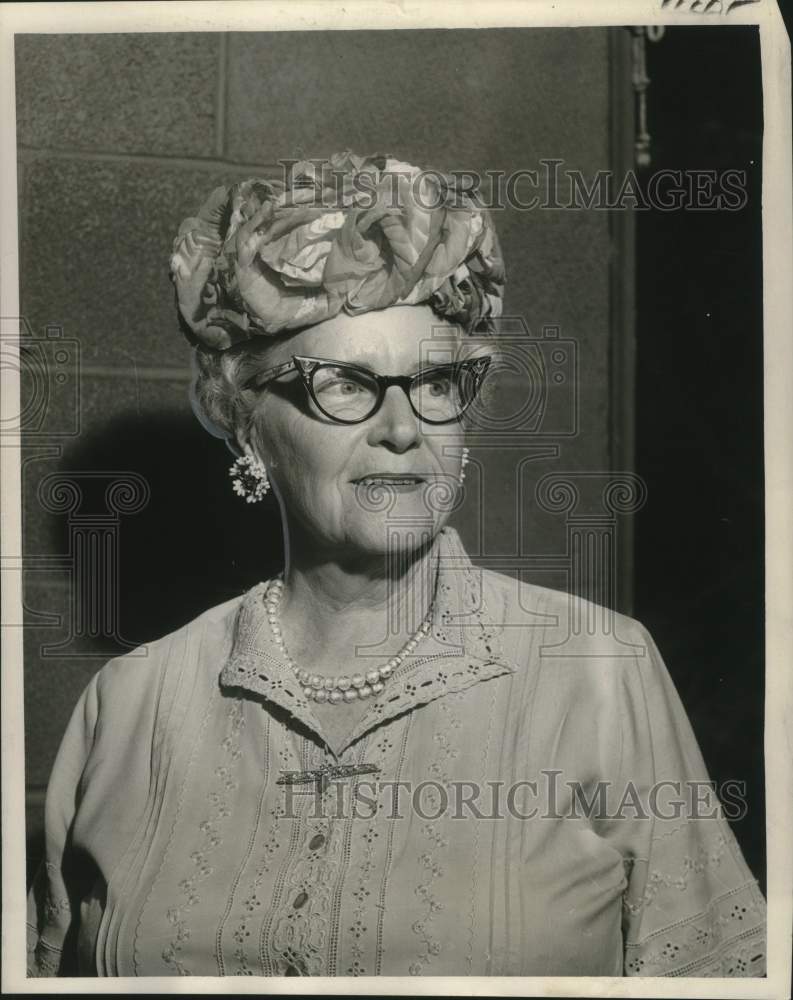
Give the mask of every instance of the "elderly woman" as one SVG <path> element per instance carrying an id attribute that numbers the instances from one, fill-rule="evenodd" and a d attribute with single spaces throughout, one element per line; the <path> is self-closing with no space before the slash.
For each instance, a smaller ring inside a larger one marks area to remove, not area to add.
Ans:
<path id="1" fill-rule="evenodd" d="M 447 178 L 389 158 L 344 153 L 322 165 L 296 164 L 283 182 L 252 180 L 214 191 L 197 216 L 182 224 L 171 261 L 182 325 L 194 347 L 193 405 L 203 423 L 236 452 L 231 484 L 244 502 L 257 502 L 271 487 L 281 509 L 286 545 L 284 572 L 98 672 L 79 699 L 53 769 L 46 805 L 46 857 L 29 897 L 30 975 L 488 976 L 763 975 L 764 901 L 711 792 L 693 734 L 657 649 L 643 627 L 626 617 L 569 642 L 576 618 L 607 621 L 584 601 L 473 567 L 448 519 L 463 485 L 466 431 L 495 348 L 483 348 L 500 312 L 505 273 L 491 219 Z"/>

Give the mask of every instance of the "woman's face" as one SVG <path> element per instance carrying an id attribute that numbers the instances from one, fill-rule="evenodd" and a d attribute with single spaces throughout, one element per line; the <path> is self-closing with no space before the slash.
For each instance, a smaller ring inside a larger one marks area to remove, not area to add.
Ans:
<path id="1" fill-rule="evenodd" d="M 341 551 L 347 556 L 413 550 L 440 531 L 457 499 L 464 430 L 459 422 L 433 426 L 416 417 L 401 387 L 389 386 L 379 411 L 359 424 L 338 424 L 323 415 L 309 398 L 298 373 L 288 373 L 254 395 L 249 445 L 264 463 L 283 511 L 292 545 L 299 535 L 324 551 Z M 303 355 L 358 364 L 382 375 L 402 375 L 464 356 L 454 327 L 438 318 L 428 306 L 399 306 L 355 316 L 340 315 L 277 342 L 262 356 L 261 371 Z M 388 485 L 389 477 L 412 481 Z"/>

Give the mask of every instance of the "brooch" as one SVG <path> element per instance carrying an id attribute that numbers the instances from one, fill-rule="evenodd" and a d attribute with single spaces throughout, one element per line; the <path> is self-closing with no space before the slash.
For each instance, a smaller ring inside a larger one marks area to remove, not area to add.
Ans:
<path id="1" fill-rule="evenodd" d="M 377 765 L 363 763 L 361 764 L 324 764 L 315 769 L 303 771 L 282 771 L 282 777 L 276 780 L 276 784 L 283 785 L 302 784 L 315 782 L 325 788 L 328 782 L 335 779 L 351 777 L 362 774 L 377 773 L 381 770 Z"/>

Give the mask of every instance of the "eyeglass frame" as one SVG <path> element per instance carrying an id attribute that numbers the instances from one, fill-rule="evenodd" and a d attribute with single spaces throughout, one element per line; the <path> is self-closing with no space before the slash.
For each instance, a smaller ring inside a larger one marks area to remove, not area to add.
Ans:
<path id="1" fill-rule="evenodd" d="M 412 375 L 385 376 L 352 362 L 298 355 L 293 355 L 291 360 L 252 376 L 243 385 L 243 389 L 249 389 L 256 383 L 255 389 L 261 389 L 271 382 L 293 371 L 297 371 L 309 396 L 322 414 L 335 423 L 350 425 L 362 423 L 377 413 L 382 406 L 388 388 L 395 385 L 403 389 L 413 413 L 421 421 L 436 426 L 459 422 L 478 394 L 482 382 L 492 361 L 492 356 L 484 355 L 421 369 Z M 372 410 L 364 416 L 352 420 L 342 419 L 327 412 L 317 399 L 313 385 L 314 374 L 323 364 L 343 368 L 349 368 L 373 378 L 378 385 L 378 395 Z M 452 417 L 442 420 L 430 420 L 418 412 L 410 396 L 410 389 L 416 380 L 433 372 L 453 372 L 471 368 L 474 380 L 474 390 L 469 401 L 459 413 Z"/>

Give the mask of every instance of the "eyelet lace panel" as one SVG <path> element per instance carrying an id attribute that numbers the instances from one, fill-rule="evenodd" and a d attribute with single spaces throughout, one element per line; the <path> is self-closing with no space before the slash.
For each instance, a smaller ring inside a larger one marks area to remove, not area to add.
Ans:
<path id="1" fill-rule="evenodd" d="M 765 971 L 765 945 L 764 924 L 765 902 L 756 885 L 753 881 L 723 894 L 712 901 L 705 911 L 649 935 L 646 939 L 626 946 L 625 969 L 627 975 L 656 976 L 738 977 L 761 976 Z"/>
<path id="2" fill-rule="evenodd" d="M 230 796 L 239 788 L 235 768 L 242 756 L 239 741 L 245 720 L 241 701 L 237 700 L 229 704 L 227 732 L 221 744 L 227 763 L 220 763 L 214 772 L 207 799 L 206 817 L 199 823 L 200 838 L 198 847 L 189 854 L 190 866 L 186 875 L 179 883 L 180 897 L 168 911 L 167 919 L 172 928 L 172 937 L 162 948 L 162 960 L 180 975 L 192 975 L 191 971 L 182 958 L 183 945 L 191 938 L 190 912 L 200 901 L 202 883 L 214 874 L 212 856 L 223 843 L 228 820 L 232 814 Z"/>
<path id="3" fill-rule="evenodd" d="M 298 962 L 308 975 L 322 975 L 327 944 L 328 919 L 342 839 L 340 828 L 327 827 L 327 854 L 304 851 L 290 872 L 283 899 L 283 908 L 275 923 L 271 939 L 274 951 L 290 964 Z M 297 907 L 294 901 L 303 894 L 307 896 L 306 904 Z M 318 828 L 312 827 L 310 837 Z"/>
<path id="4" fill-rule="evenodd" d="M 655 870 L 651 871 L 648 876 L 643 894 L 637 901 L 631 901 L 626 898 L 623 903 L 625 910 L 634 915 L 639 913 L 653 902 L 662 890 L 669 889 L 685 891 L 693 877 L 718 866 L 728 852 L 729 840 L 722 832 L 716 839 L 712 847 L 700 845 L 696 857 L 684 856 L 682 867 L 678 874 L 674 875 Z M 676 829 L 683 832 L 686 827 L 680 827 Z M 676 831 L 671 831 L 667 836 L 673 835 Z"/>
<path id="5" fill-rule="evenodd" d="M 49 928 L 62 941 L 71 921 L 72 910 L 69 898 L 65 895 L 57 895 L 56 885 L 62 885 L 62 876 L 57 866 L 45 860 L 39 867 L 34 880 L 34 892 L 44 894 L 41 910 L 45 916 L 40 937 L 38 928 L 28 922 L 27 973 L 28 977 L 46 977 L 58 975 L 62 956 L 62 946 L 47 941 L 44 936 Z"/>
<path id="6" fill-rule="evenodd" d="M 482 847 L 482 823 L 475 820 L 472 853 L 469 909 L 466 925 L 467 948 L 466 953 L 466 974 L 473 975 L 474 963 L 474 949 L 477 925 L 477 901 L 480 890 L 479 882 L 480 854 Z M 488 718 L 486 738 L 481 747 L 479 772 L 485 775 L 490 750 L 496 716 L 497 687 L 493 686 L 487 718 Z"/>
<path id="7" fill-rule="evenodd" d="M 395 839 L 400 824 L 392 818 L 387 818 L 389 806 L 382 795 L 357 812 L 350 810 L 346 824 L 347 872 L 344 882 L 353 889 L 350 893 L 342 892 L 342 881 L 337 882 L 335 908 L 339 911 L 332 924 L 338 947 L 331 946 L 329 952 L 328 975 L 370 976 L 382 974 L 384 936 L 389 894 L 392 885 Z M 407 714 L 391 727 L 371 733 L 362 739 L 355 753 L 355 762 L 369 761 L 380 767 L 382 773 L 397 782 L 401 780 L 409 746 L 409 736 L 414 720 L 413 715 Z M 361 781 L 350 789 L 352 795 L 364 785 Z"/>
<path id="8" fill-rule="evenodd" d="M 369 881 L 373 873 L 377 870 L 376 849 L 380 837 L 385 835 L 385 831 L 378 830 L 377 818 L 368 821 L 364 830 L 359 826 L 354 827 L 354 832 L 362 844 L 361 859 L 358 867 L 356 888 L 351 894 L 355 902 L 352 924 L 348 928 L 351 958 L 346 974 L 353 976 L 367 975 L 364 942 L 371 929 L 367 913 L 371 913 L 368 902 L 371 892 Z"/>
<path id="9" fill-rule="evenodd" d="M 253 966 L 258 964 L 252 955 L 258 956 L 255 946 L 258 936 L 255 931 L 263 912 L 267 894 L 263 887 L 284 840 L 289 836 L 289 822 L 285 821 L 286 811 L 282 802 L 279 798 L 269 813 L 268 825 L 253 879 L 249 882 L 232 936 L 234 944 L 233 957 L 237 966 L 229 970 L 230 974 L 245 976 L 265 973 L 264 967 L 258 968 Z M 281 770 L 299 769 L 298 763 L 289 752 L 285 743 L 279 742 L 277 752 Z"/>
<path id="10" fill-rule="evenodd" d="M 233 650 L 220 675 L 221 685 L 243 688 L 268 698 L 315 731 L 319 730 L 319 723 L 303 693 L 302 688 L 284 660 L 277 655 L 277 648 L 269 635 L 269 627 L 264 608 L 264 598 L 268 583 L 259 583 L 244 596 L 239 609 Z"/>
<path id="11" fill-rule="evenodd" d="M 442 948 L 434 933 L 435 915 L 443 910 L 444 905 L 436 893 L 436 882 L 440 881 L 446 872 L 444 862 L 448 863 L 449 838 L 442 833 L 443 824 L 432 820 L 426 820 L 421 828 L 426 844 L 426 850 L 418 857 L 423 870 L 423 877 L 414 890 L 419 903 L 420 917 L 410 925 L 419 942 L 419 956 L 409 965 L 408 973 L 414 976 L 423 974 L 425 969 L 441 952 Z M 433 740 L 437 748 L 435 756 L 429 768 L 432 779 L 442 786 L 447 787 L 451 777 L 447 766 L 459 755 L 458 740 L 462 723 L 456 711 L 455 697 L 440 703 L 440 707 L 446 718 L 446 725 L 434 734 Z M 439 805 L 433 789 L 432 800 L 428 801 L 428 808 L 433 810 Z"/>
<path id="12" fill-rule="evenodd" d="M 62 954 L 62 948 L 49 944 L 43 937 L 39 937 L 36 928 L 27 923 L 28 935 L 27 962 L 27 978 L 41 978 L 57 976 L 59 971 Z"/>
<path id="13" fill-rule="evenodd" d="M 304 975 L 328 975 L 328 950 L 335 940 L 331 930 L 334 924 L 334 898 L 340 876 L 344 878 L 349 862 L 349 832 L 350 820 L 344 821 L 345 807 L 338 799 L 336 786 L 332 783 L 312 797 L 307 809 L 298 805 L 299 815 L 293 820 L 292 835 L 294 853 L 284 874 L 283 884 L 267 923 L 273 929 L 265 933 L 268 949 L 279 964 L 299 968 Z M 312 849 L 310 843 L 319 834 L 323 839 L 319 849 Z M 323 762 L 315 759 L 310 766 L 315 766 Z"/>

